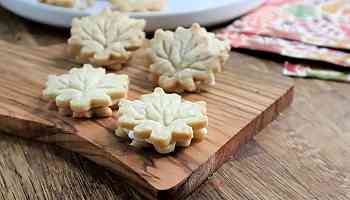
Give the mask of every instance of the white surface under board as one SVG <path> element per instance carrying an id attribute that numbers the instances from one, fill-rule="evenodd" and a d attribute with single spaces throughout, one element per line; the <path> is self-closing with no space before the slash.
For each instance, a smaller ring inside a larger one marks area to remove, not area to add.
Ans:
<path id="1" fill-rule="evenodd" d="M 158 28 L 169 29 L 173 29 L 179 26 L 188 26 L 195 22 L 197 22 L 204 26 L 209 26 L 228 21 L 245 13 L 257 7 L 262 4 L 265 0 L 168 0 L 168 5 L 163 11 L 157 12 L 146 12 L 130 13 L 129 16 L 137 18 L 144 18 L 147 22 L 147 31 L 152 31 Z M 72 18 L 94 14 L 99 12 L 106 7 L 110 6 L 108 0 L 98 0 L 94 6 L 85 10 L 81 10 L 73 8 L 65 8 L 43 4 L 38 2 L 38 0 L 0 0 L 0 4 L 7 9 L 16 14 L 31 20 L 50 25 L 62 27 L 70 27 Z"/>

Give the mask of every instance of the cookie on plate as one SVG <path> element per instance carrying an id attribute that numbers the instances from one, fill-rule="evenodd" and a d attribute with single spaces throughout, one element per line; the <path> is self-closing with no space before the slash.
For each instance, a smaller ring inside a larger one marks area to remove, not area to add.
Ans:
<path id="1" fill-rule="evenodd" d="M 110 0 L 114 7 L 120 11 L 127 12 L 135 12 L 154 11 L 158 11 L 162 10 L 165 6 L 167 2 L 167 0 Z"/>
<path id="2" fill-rule="evenodd" d="M 80 68 L 74 68 L 70 70 L 68 74 L 58 75 L 50 75 L 46 83 L 46 87 L 43 93 L 44 98 L 50 102 L 50 107 L 58 110 L 63 115 L 68 116 L 72 116 L 75 118 L 106 117 L 112 116 L 112 108 L 116 106 L 120 100 L 126 98 L 128 90 L 129 80 L 127 75 L 119 75 L 112 73 L 107 74 L 105 69 L 101 68 L 93 68 L 91 65 L 87 64 Z"/>
<path id="3" fill-rule="evenodd" d="M 193 139 L 204 139 L 207 134 L 208 119 L 206 113 L 206 102 L 192 102 L 183 100 L 181 96 L 177 94 L 168 94 L 164 92 L 162 88 L 156 88 L 153 93 L 141 96 L 139 100 L 129 101 L 131 100 L 121 100 L 119 104 L 118 119 L 118 129 L 115 131 L 117 136 L 131 139 L 134 146 L 141 147 L 153 146 L 156 150 L 158 152 L 162 154 L 173 152 L 176 146 L 188 147 Z"/>
<path id="4" fill-rule="evenodd" d="M 215 84 L 215 73 L 220 72 L 226 60 L 228 59 L 230 47 L 228 40 L 218 38 L 212 33 L 208 32 L 198 24 L 194 24 L 188 29 L 181 27 L 177 28 L 175 32 L 169 31 L 165 31 L 160 29 L 156 31 L 154 38 L 150 42 L 149 52 L 152 63 L 148 68 L 148 69 L 151 74 L 151 79 L 166 91 L 174 91 L 178 92 L 189 91 L 193 92 L 199 89 L 200 84 L 204 83 Z"/>
<path id="5" fill-rule="evenodd" d="M 67 7 L 68 8 L 73 7 L 81 9 L 84 9 L 88 7 L 93 5 L 95 2 L 95 0 L 39 0 L 39 2 L 51 5 L 63 7 Z"/>
<path id="6" fill-rule="evenodd" d="M 39 0 L 39 2 L 52 5 L 64 7 L 73 7 L 75 3 L 75 0 Z"/>
<path id="7" fill-rule="evenodd" d="M 122 65 L 128 62 L 132 54 L 132 52 L 142 46 L 145 38 L 145 34 L 144 30 L 145 24 L 145 20 L 139 19 L 130 19 L 127 15 L 117 12 L 113 12 L 107 9 L 98 15 L 94 15 L 81 18 L 75 18 L 72 23 L 71 36 L 68 42 L 71 54 L 80 62 L 84 63 L 88 63 L 112 69 L 120 69 Z"/>

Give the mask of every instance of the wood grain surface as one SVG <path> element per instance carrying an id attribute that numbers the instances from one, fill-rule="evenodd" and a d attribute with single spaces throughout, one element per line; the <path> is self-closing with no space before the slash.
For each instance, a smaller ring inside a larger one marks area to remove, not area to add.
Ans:
<path id="1" fill-rule="evenodd" d="M 266 128 L 252 141 L 241 149 L 239 154 L 227 162 L 191 195 L 186 200 L 249 199 L 261 199 L 265 200 L 286 199 L 346 200 L 350 198 L 350 156 L 349 138 L 350 126 L 348 122 L 350 114 L 349 100 L 350 92 L 348 84 L 315 80 L 295 79 L 295 97 L 293 105 Z M 0 199 L 94 199 L 141 199 L 133 189 L 123 184 L 120 177 L 112 174 L 77 154 L 50 145 L 24 140 L 20 138 L 1 134 L 0 139 Z M 69 35 L 68 31 L 52 28 L 26 21 L 0 9 L 0 38 L 12 43 L 30 47 L 40 47 L 64 42 Z M 280 76 L 281 64 L 235 52 L 231 52 L 231 62 L 235 63 L 237 67 L 251 70 L 252 75 L 262 72 Z"/>
<path id="2" fill-rule="evenodd" d="M 103 166 L 107 167 L 121 176 L 144 196 L 150 199 L 172 199 L 185 197 L 194 190 L 215 171 L 233 154 L 254 135 L 269 124 L 272 120 L 292 102 L 293 94 L 293 85 L 290 80 L 265 74 L 247 76 L 250 70 L 236 69 L 234 63 L 230 62 L 225 66 L 225 71 L 217 75 L 217 85 L 202 89 L 201 93 L 186 93 L 183 98 L 192 101 L 206 101 L 208 106 L 208 116 L 210 120 L 207 138 L 201 142 L 194 142 L 189 148 L 179 148 L 172 154 L 163 156 L 151 150 L 137 150 L 130 147 L 126 141 L 118 139 L 113 133 L 116 127 L 116 119 L 112 118 L 93 120 L 79 120 L 61 116 L 55 111 L 49 111 L 46 102 L 40 97 L 48 75 L 66 73 L 69 68 L 78 65 L 68 59 L 66 44 L 37 48 L 31 48 L 10 44 L 0 40 L 2 63 L 0 63 L 0 130 L 22 137 L 54 144 L 78 153 Z M 135 53 L 129 65 L 117 72 L 121 74 L 128 74 L 131 82 L 128 95 L 129 99 L 137 99 L 140 95 L 152 92 L 154 87 L 147 79 L 146 62 L 144 50 L 140 50 Z"/>

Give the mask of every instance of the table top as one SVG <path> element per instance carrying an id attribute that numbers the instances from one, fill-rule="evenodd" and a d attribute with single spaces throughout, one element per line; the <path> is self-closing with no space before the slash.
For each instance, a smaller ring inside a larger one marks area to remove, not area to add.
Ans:
<path id="1" fill-rule="evenodd" d="M 280 115 L 277 120 L 266 128 L 227 162 L 196 191 L 187 200 L 198 199 L 212 200 L 223 199 L 315 199 L 319 200 L 328 199 L 350 199 L 350 125 L 347 120 L 350 115 L 350 106 L 347 106 L 350 99 L 349 84 L 315 80 L 295 79 L 295 97 L 293 105 Z M 54 146 L 25 140 L 0 133 L 0 199 L 38 199 L 42 200 L 59 199 L 141 199 L 132 188 L 126 187 L 122 184 L 119 177 L 74 153 L 66 151 Z M 65 42 L 69 35 L 69 31 L 48 27 L 27 21 L 19 17 L 15 16 L 0 8 L 0 39 L 16 44 L 32 47 L 46 46 Z M 252 73 L 266 72 L 281 76 L 281 65 L 282 64 L 232 51 L 230 58 L 252 70 Z"/>

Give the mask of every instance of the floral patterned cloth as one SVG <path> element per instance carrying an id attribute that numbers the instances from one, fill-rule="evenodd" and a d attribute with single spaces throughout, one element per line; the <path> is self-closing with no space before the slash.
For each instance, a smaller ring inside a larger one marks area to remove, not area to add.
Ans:
<path id="1" fill-rule="evenodd" d="M 283 72 L 282 70 L 283 75 L 295 77 L 306 78 L 315 78 L 325 80 L 332 80 L 337 81 L 350 82 L 350 74 L 348 73 L 340 72 L 332 70 L 313 69 L 307 66 L 287 63 L 284 64 Z"/>
<path id="2" fill-rule="evenodd" d="M 242 18 L 235 21 L 220 33 L 219 36 L 229 38 L 232 48 L 242 48 L 262 51 L 274 53 L 289 57 L 312 60 L 321 61 L 345 67 L 350 67 L 350 48 L 350 0 L 266 0 L 265 4 Z M 285 64 L 283 74 L 291 76 L 314 78 L 330 80 L 334 80 L 350 82 L 350 75 L 341 72 L 313 69 L 304 65 L 299 65 Z"/>
<path id="3" fill-rule="evenodd" d="M 229 34 L 221 34 L 220 37 L 228 37 L 232 47 L 237 48 L 243 48 L 268 52 L 275 53 L 285 56 L 296 58 L 306 59 L 320 61 L 328 62 L 329 63 L 346 67 L 350 67 L 350 53 L 346 53 L 341 51 L 334 50 L 326 48 L 322 48 L 307 44 L 295 41 L 286 40 L 278 38 L 267 37 L 259 35 L 250 34 L 236 33 L 233 32 Z"/>
<path id="4" fill-rule="evenodd" d="M 236 32 L 251 33 L 294 40 L 319 46 L 329 47 L 343 49 L 350 49 L 350 0 L 268 0 L 264 5 L 255 11 L 239 20 L 235 21 L 226 31 L 231 32 Z"/>

